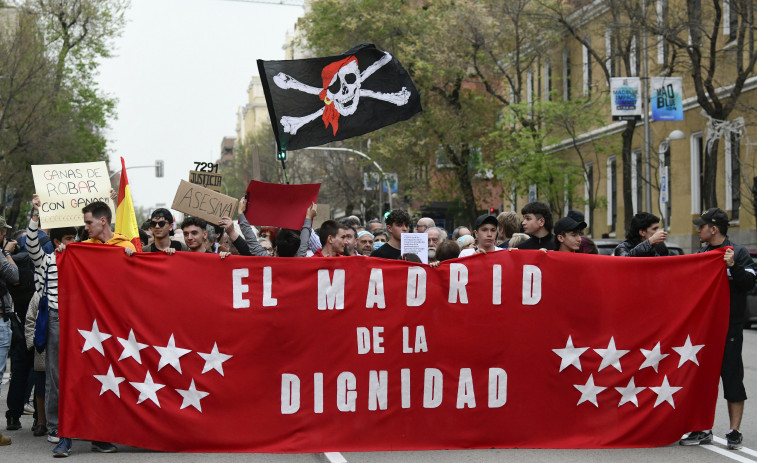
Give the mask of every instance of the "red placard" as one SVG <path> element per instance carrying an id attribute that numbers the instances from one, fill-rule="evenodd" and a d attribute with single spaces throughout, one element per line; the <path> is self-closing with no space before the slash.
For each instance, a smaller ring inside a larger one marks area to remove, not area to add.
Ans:
<path id="1" fill-rule="evenodd" d="M 317 200 L 320 183 L 312 184 L 300 184 L 296 185 L 286 184 L 267 183 L 253 180 L 249 184 L 246 192 L 248 199 L 247 208 L 245 215 L 250 224 L 260 226 L 273 226 L 298 230 L 302 227 L 308 207 Z"/>
<path id="2" fill-rule="evenodd" d="M 722 250 L 683 257 L 627 258 L 533 251 L 497 252 L 443 263 L 438 269 L 403 261 L 366 258 L 265 258 L 186 253 L 145 253 L 128 257 L 113 247 L 73 244 L 59 257 L 61 334 L 60 435 L 169 451 L 218 452 L 306 452 L 509 447 L 566 448 L 643 447 L 669 445 L 687 431 L 712 428 L 729 310 L 729 290 Z"/>

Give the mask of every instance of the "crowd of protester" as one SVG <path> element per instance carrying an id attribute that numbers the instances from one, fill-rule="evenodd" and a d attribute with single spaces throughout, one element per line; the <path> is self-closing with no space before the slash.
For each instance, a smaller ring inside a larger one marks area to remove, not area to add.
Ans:
<path id="1" fill-rule="evenodd" d="M 246 201 L 243 197 L 239 204 L 237 220 L 224 216 L 216 226 L 196 217 L 187 217 L 179 224 L 170 210 L 162 208 L 155 209 L 139 230 L 143 252 L 161 252 L 170 255 L 180 252 L 216 253 L 222 259 L 230 255 L 286 257 L 373 257 L 421 262 L 418 255 L 402 253 L 402 233 L 426 233 L 428 242 L 427 259 L 431 266 L 439 266 L 440 262 L 477 254 L 519 249 L 597 254 L 597 246 L 583 233 L 587 227 L 583 214 L 574 210 L 555 222 L 548 204 L 533 201 L 522 208 L 519 215 L 513 211 L 478 216 L 472 227 L 460 226 L 449 232 L 428 216 L 413 220 L 406 210 L 392 210 L 383 221 L 375 219 L 364 222 L 355 216 L 323 221 L 317 229 L 312 229 L 318 206 L 310 204 L 299 230 L 279 228 L 249 223 L 245 215 Z M 52 454 L 57 457 L 69 456 L 72 440 L 58 434 L 58 295 L 56 253 L 64 252 L 67 244 L 75 241 L 121 246 L 128 256 L 135 252 L 134 246 L 125 236 L 113 232 L 111 210 L 107 204 L 96 201 L 83 209 L 84 226 L 79 228 L 54 228 L 45 232 L 39 220 L 39 198 L 35 195 L 32 202 L 33 212 L 28 224 L 14 234 L 0 215 L 0 234 L 3 256 L 0 262 L 0 308 L 4 317 L 0 322 L 0 377 L 8 357 L 12 360 L 6 412 L 7 432 L 22 429 L 20 418 L 23 414 L 34 414 L 33 434 L 56 444 Z M 727 239 L 728 217 L 721 209 L 711 209 L 694 221 L 704 246 L 700 252 L 731 245 L 725 256 L 731 283 L 731 328 L 722 371 L 732 430 L 727 435 L 729 448 L 737 448 L 742 444 L 739 429 L 745 399 L 740 331 L 735 327 L 743 322 L 746 291 L 755 285 L 755 269 L 747 251 Z M 659 257 L 669 255 L 665 246 L 667 234 L 660 226 L 660 218 L 643 211 L 632 218 L 625 240 L 615 249 L 614 256 Z M 34 349 L 37 311 L 40 295 L 46 295 L 49 315 L 45 350 Z M 683 446 L 712 442 L 712 431 L 695 431 L 680 441 Z M 92 442 L 91 450 L 108 453 L 115 452 L 116 446 L 103 442 Z M 0 433 L 0 445 L 10 445 L 11 438 Z"/>

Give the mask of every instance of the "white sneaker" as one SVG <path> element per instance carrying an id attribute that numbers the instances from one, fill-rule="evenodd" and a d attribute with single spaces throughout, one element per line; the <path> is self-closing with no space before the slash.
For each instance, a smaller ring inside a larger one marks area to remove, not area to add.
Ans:
<path id="1" fill-rule="evenodd" d="M 56 443 L 56 444 L 60 442 L 60 438 L 57 436 L 57 432 L 53 433 L 54 432 L 49 432 L 47 438 L 48 442 L 52 443 Z"/>
<path id="2" fill-rule="evenodd" d="M 35 411 L 33 406 L 31 403 L 27 403 L 24 407 L 24 412 L 22 412 L 26 415 L 33 415 Z"/>

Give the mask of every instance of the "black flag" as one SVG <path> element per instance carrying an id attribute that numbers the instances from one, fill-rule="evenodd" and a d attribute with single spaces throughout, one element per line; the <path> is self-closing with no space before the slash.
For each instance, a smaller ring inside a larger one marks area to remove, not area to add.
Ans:
<path id="1" fill-rule="evenodd" d="M 360 135 L 409 118 L 421 110 L 420 96 L 408 74 L 396 58 L 370 44 L 363 44 L 353 48 L 343 55 L 331 57 L 276 61 L 257 61 L 276 140 L 280 151 L 292 150 L 319 145 Z"/>

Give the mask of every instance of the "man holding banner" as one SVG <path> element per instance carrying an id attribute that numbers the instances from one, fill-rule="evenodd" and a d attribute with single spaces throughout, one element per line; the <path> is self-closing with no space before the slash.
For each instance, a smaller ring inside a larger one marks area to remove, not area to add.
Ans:
<path id="1" fill-rule="evenodd" d="M 742 246 L 732 243 L 727 235 L 729 221 L 727 213 L 718 208 L 709 208 L 700 217 L 693 220 L 702 243 L 707 243 L 698 252 L 706 252 L 725 247 L 724 259 L 726 263 L 730 290 L 730 311 L 728 332 L 726 340 L 721 371 L 724 396 L 728 403 L 728 410 L 730 422 L 730 429 L 726 436 L 728 449 L 736 450 L 742 448 L 742 435 L 739 430 L 743 414 L 746 393 L 743 381 L 744 375 L 744 368 L 742 359 L 743 329 L 745 318 L 747 293 L 754 287 L 757 273 L 748 251 Z M 711 444 L 713 437 L 712 430 L 692 432 L 678 442 L 682 445 L 692 445 Z"/>
<path id="2" fill-rule="evenodd" d="M 46 390 L 46 412 L 50 436 L 48 440 L 58 443 L 52 452 L 55 457 L 67 457 L 71 449 L 71 439 L 57 436 L 59 384 L 59 357 L 60 329 L 58 311 L 58 275 L 56 253 L 45 255 L 37 241 L 37 231 L 39 223 L 40 197 L 35 194 L 32 201 L 33 211 L 27 235 L 27 246 L 35 264 L 35 284 L 38 292 L 46 291 L 49 311 L 46 368 L 47 383 Z M 97 201 L 83 208 L 85 228 L 91 238 L 84 242 L 122 246 L 128 256 L 136 252 L 133 244 L 124 235 L 112 233 L 110 225 L 112 215 L 110 207 L 106 203 Z M 109 443 L 92 441 L 92 450 L 104 453 L 113 453 L 117 451 L 116 447 Z M 66 247 L 65 241 L 58 246 L 57 251 L 62 253 Z"/>

